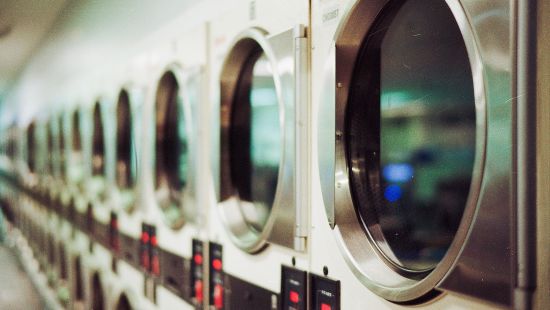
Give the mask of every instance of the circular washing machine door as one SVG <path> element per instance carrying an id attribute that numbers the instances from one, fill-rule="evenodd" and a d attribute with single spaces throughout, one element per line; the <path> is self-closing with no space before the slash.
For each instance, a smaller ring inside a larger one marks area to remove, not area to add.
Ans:
<path id="1" fill-rule="evenodd" d="M 48 156 L 46 158 L 46 164 L 47 168 L 46 169 L 48 175 L 52 178 L 57 174 L 55 170 L 55 162 L 57 158 L 54 140 L 55 139 L 54 132 L 54 120 L 52 119 L 47 122 L 46 127 L 46 134 L 47 152 Z"/>
<path id="2" fill-rule="evenodd" d="M 104 173 L 105 165 L 105 151 L 104 130 L 102 112 L 101 106 L 99 102 L 97 102 L 94 107 L 93 116 L 93 125 L 92 148 L 92 175 L 101 175 Z"/>
<path id="3" fill-rule="evenodd" d="M 274 222 L 274 207 L 286 197 L 293 200 L 289 191 L 282 194 L 282 183 L 292 186 L 293 158 L 284 155 L 292 153 L 293 148 L 286 149 L 285 138 L 285 106 L 282 99 L 281 80 L 278 74 L 274 53 L 264 32 L 256 29 L 250 29 L 241 34 L 235 42 L 225 61 L 221 75 L 221 90 L 220 201 L 219 205 L 224 222 L 232 240 L 239 247 L 250 252 L 257 252 L 265 246 Z M 292 239 L 292 233 L 287 237 Z"/>
<path id="4" fill-rule="evenodd" d="M 36 155 L 36 123 L 34 120 L 28 127 L 26 133 L 26 155 L 28 172 L 33 175 L 36 171 L 36 163 L 37 159 L 35 155 Z"/>
<path id="5" fill-rule="evenodd" d="M 83 273 L 81 261 L 81 257 L 79 256 L 74 257 L 72 266 L 73 268 L 72 273 L 73 271 L 72 280 L 71 291 L 73 308 L 78 309 L 84 309 L 85 297 L 85 290 L 84 286 Z"/>
<path id="6" fill-rule="evenodd" d="M 119 205 L 125 212 L 130 213 L 134 210 L 135 202 L 135 195 L 133 189 L 135 184 L 136 166 L 134 143 L 132 132 L 133 128 L 133 119 L 129 93 L 123 89 L 119 94 L 116 107 L 116 157 L 115 176 L 119 197 Z"/>
<path id="7" fill-rule="evenodd" d="M 91 286 L 91 299 L 92 297 L 91 304 L 91 308 L 95 310 L 101 310 L 105 309 L 105 301 L 104 290 L 100 277 L 99 273 L 95 272 L 92 277 Z"/>
<path id="8" fill-rule="evenodd" d="M 66 167 L 67 171 L 67 177 L 69 182 L 73 186 L 81 187 L 84 178 L 83 153 L 81 127 L 82 129 L 80 110 L 76 109 L 72 114 L 71 123 L 71 134 L 70 132 L 71 142 L 70 157 Z"/>
<path id="9" fill-rule="evenodd" d="M 57 135 L 57 120 L 55 117 L 51 117 L 46 126 L 46 142 L 47 146 L 46 167 L 47 175 L 45 179 L 45 203 L 50 207 L 54 205 L 57 198 L 57 195 L 60 189 L 59 182 L 59 168 L 58 164 L 59 156 L 59 146 L 57 143 L 58 136 Z"/>
<path id="10" fill-rule="evenodd" d="M 134 309 L 132 306 L 128 297 L 125 293 L 122 293 L 119 298 L 116 304 L 115 309 L 116 310 L 130 310 Z"/>
<path id="11" fill-rule="evenodd" d="M 62 114 L 56 119 L 58 132 L 57 134 L 58 152 L 58 156 L 59 174 L 61 181 L 65 181 L 66 172 L 65 167 L 66 162 L 65 133 L 64 126 L 65 124 L 63 114 Z"/>
<path id="12" fill-rule="evenodd" d="M 70 301 L 70 291 L 68 283 L 69 271 L 66 254 L 65 246 L 63 241 L 59 241 L 58 245 L 59 267 L 59 279 L 57 289 L 57 295 L 58 299 L 63 306 L 67 307 Z"/>
<path id="13" fill-rule="evenodd" d="M 198 97 L 198 83 L 190 76 L 184 76 L 178 66 L 171 66 L 161 77 L 157 86 L 155 109 L 155 171 L 154 179 L 156 200 L 162 212 L 162 216 L 166 224 L 173 229 L 180 229 L 186 221 L 192 221 L 195 214 L 195 184 L 194 180 L 196 161 L 194 140 L 196 136 L 192 124 L 194 111 Z"/>
<path id="14" fill-rule="evenodd" d="M 91 164 L 92 176 L 88 188 L 92 199 L 99 199 L 100 201 L 104 201 L 106 192 L 107 183 L 105 175 L 106 166 L 105 145 L 104 124 L 101 103 L 96 102 L 93 109 L 93 121 L 92 144 L 92 151 Z"/>
<path id="15" fill-rule="evenodd" d="M 54 160 L 55 178 L 55 184 L 52 189 L 51 194 L 51 202 L 54 208 L 58 208 L 63 202 L 63 192 L 66 192 L 65 188 L 66 182 L 66 164 L 64 126 L 64 121 L 63 114 L 60 115 L 52 119 L 53 124 L 52 129 L 53 131 L 52 136 L 54 136 L 55 156 Z"/>
<path id="16" fill-rule="evenodd" d="M 472 221 L 480 189 L 485 143 L 485 107 L 483 83 L 476 49 L 463 12 L 457 1 L 428 1 L 416 0 L 394 1 L 359 1 L 352 9 L 340 29 L 336 39 L 334 84 L 336 105 L 332 107 L 335 132 L 333 176 L 324 180 L 324 199 L 328 206 L 334 201 L 334 209 L 328 212 L 347 262 L 364 285 L 386 299 L 397 302 L 408 302 L 437 294 L 434 288 L 446 274 L 458 256 Z M 326 163 L 326 153 L 320 140 L 320 163 Z"/>

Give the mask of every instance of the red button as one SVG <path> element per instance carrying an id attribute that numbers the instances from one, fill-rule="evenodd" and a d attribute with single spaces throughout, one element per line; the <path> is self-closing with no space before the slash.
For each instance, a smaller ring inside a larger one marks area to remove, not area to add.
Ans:
<path id="1" fill-rule="evenodd" d="M 214 305 L 216 309 L 222 309 L 223 307 L 223 289 L 222 285 L 218 284 L 214 287 Z"/>
<path id="2" fill-rule="evenodd" d="M 142 265 L 145 269 L 149 269 L 150 264 L 149 263 L 149 256 L 148 252 L 144 251 L 143 253 L 142 251 L 141 259 Z"/>
<path id="3" fill-rule="evenodd" d="M 157 246 L 158 242 L 156 236 L 151 236 L 150 241 L 151 245 L 153 246 Z"/>
<path id="4" fill-rule="evenodd" d="M 220 259 L 214 259 L 212 263 L 213 268 L 216 270 L 220 271 L 222 268 L 222 263 Z"/>
<path id="5" fill-rule="evenodd" d="M 147 232 L 143 232 L 141 236 L 141 239 L 143 243 L 148 243 L 149 240 L 149 236 Z"/>
<path id="6" fill-rule="evenodd" d="M 156 275 L 160 275 L 160 264 L 158 256 L 153 256 L 151 264 L 152 269 L 152 273 Z"/>
<path id="7" fill-rule="evenodd" d="M 203 284 L 201 280 L 196 280 L 194 286 L 195 293 L 195 297 L 198 303 L 202 303 L 203 301 Z"/>
<path id="8" fill-rule="evenodd" d="M 331 306 L 327 304 L 323 303 L 321 305 L 321 310 L 331 310 Z"/>
<path id="9" fill-rule="evenodd" d="M 294 291 L 290 291 L 289 296 L 289 298 L 291 302 L 296 304 L 299 303 L 300 300 L 299 295 L 298 293 Z"/>
<path id="10" fill-rule="evenodd" d="M 194 256 L 194 260 L 195 264 L 200 265 L 202 264 L 203 260 L 202 256 L 199 254 L 195 254 Z"/>

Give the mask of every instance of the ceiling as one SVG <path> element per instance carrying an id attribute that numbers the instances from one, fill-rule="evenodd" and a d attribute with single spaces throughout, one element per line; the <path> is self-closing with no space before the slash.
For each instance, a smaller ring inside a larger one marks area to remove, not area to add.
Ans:
<path id="1" fill-rule="evenodd" d="M 0 3 L 0 103 L 8 88 L 12 85 L 22 68 L 42 41 L 55 21 L 65 4 L 66 0 L 53 0 L 43 1 L 21 0 L 2 0 Z"/>
<path id="2" fill-rule="evenodd" d="M 22 114 L 31 114 L 49 107 L 43 106 L 44 94 L 63 79 L 87 70 L 110 64 L 115 64 L 130 53 L 135 53 L 135 49 L 144 38 L 151 35 L 180 16 L 188 7 L 202 1 L 184 0 L 137 1 L 133 0 L 50 0 L 46 1 L 30 0 L 0 0 L 0 36 L 3 27 L 8 27 L 7 34 L 0 38 L 0 127 L 19 119 Z M 60 81 L 51 79 L 56 76 Z M 19 113 L 23 109 L 26 113 Z"/>

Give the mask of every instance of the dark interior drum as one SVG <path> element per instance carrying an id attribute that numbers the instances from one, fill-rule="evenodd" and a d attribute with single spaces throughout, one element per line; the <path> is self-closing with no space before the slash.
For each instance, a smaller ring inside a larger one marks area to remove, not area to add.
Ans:
<path id="1" fill-rule="evenodd" d="M 84 284 L 82 275 L 82 271 L 81 260 L 80 256 L 76 256 L 74 260 L 73 267 L 74 278 L 73 286 L 75 301 L 84 301 Z"/>
<path id="2" fill-rule="evenodd" d="M 72 150 L 76 153 L 80 153 L 82 150 L 81 138 L 80 127 L 80 115 L 78 110 L 73 113 L 72 122 Z"/>
<path id="3" fill-rule="evenodd" d="M 34 122 L 32 122 L 27 129 L 27 162 L 28 168 L 31 173 L 34 173 L 36 168 L 35 164 L 36 158 L 35 159 L 36 145 L 36 138 L 35 136 L 36 126 Z"/>
<path id="4" fill-rule="evenodd" d="M 182 104 L 179 99 L 180 86 L 173 72 L 168 71 L 164 74 L 159 82 L 156 97 L 156 109 L 155 113 L 156 133 L 155 183 L 156 193 L 156 197 L 165 219 L 171 228 L 178 228 L 182 226 L 184 222 L 184 218 L 181 203 L 181 196 L 187 184 L 188 179 L 189 161 L 188 139 L 186 134 Z"/>
<path id="5" fill-rule="evenodd" d="M 119 299 L 115 309 L 118 310 L 131 310 L 133 309 L 127 296 L 125 295 L 127 294 L 122 294 Z"/>
<path id="6" fill-rule="evenodd" d="M 99 276 L 99 274 L 95 273 L 92 278 L 92 309 L 95 310 L 101 310 L 105 309 L 105 302 L 104 297 L 103 290 Z"/>
<path id="7" fill-rule="evenodd" d="M 105 152 L 104 129 L 100 103 L 96 103 L 94 108 L 93 117 L 94 127 L 93 127 L 92 150 L 92 171 L 93 175 L 103 175 L 105 167 Z"/>
<path id="8" fill-rule="evenodd" d="M 231 111 L 231 123 L 229 132 L 230 162 L 231 179 L 234 189 L 240 200 L 242 212 L 249 227 L 257 232 L 261 232 L 271 212 L 277 186 L 281 151 L 281 140 L 282 130 L 280 124 L 279 107 L 271 65 L 264 52 L 257 46 L 249 56 L 248 60 L 240 73 L 237 92 Z"/>
<path id="9" fill-rule="evenodd" d="M 134 182 L 131 165 L 132 151 L 132 117 L 128 92 L 122 90 L 119 95 L 116 113 L 117 124 L 116 135 L 117 146 L 116 161 L 116 181 L 118 186 L 123 189 L 132 187 Z"/>

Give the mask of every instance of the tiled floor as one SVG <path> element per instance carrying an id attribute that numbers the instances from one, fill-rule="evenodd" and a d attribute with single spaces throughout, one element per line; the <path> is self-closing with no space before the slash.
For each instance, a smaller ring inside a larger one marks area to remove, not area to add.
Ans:
<path id="1" fill-rule="evenodd" d="M 45 307 L 38 293 L 32 284 L 28 276 L 22 268 L 12 250 L 0 245 L 0 310 L 27 310 L 44 309 Z"/>

